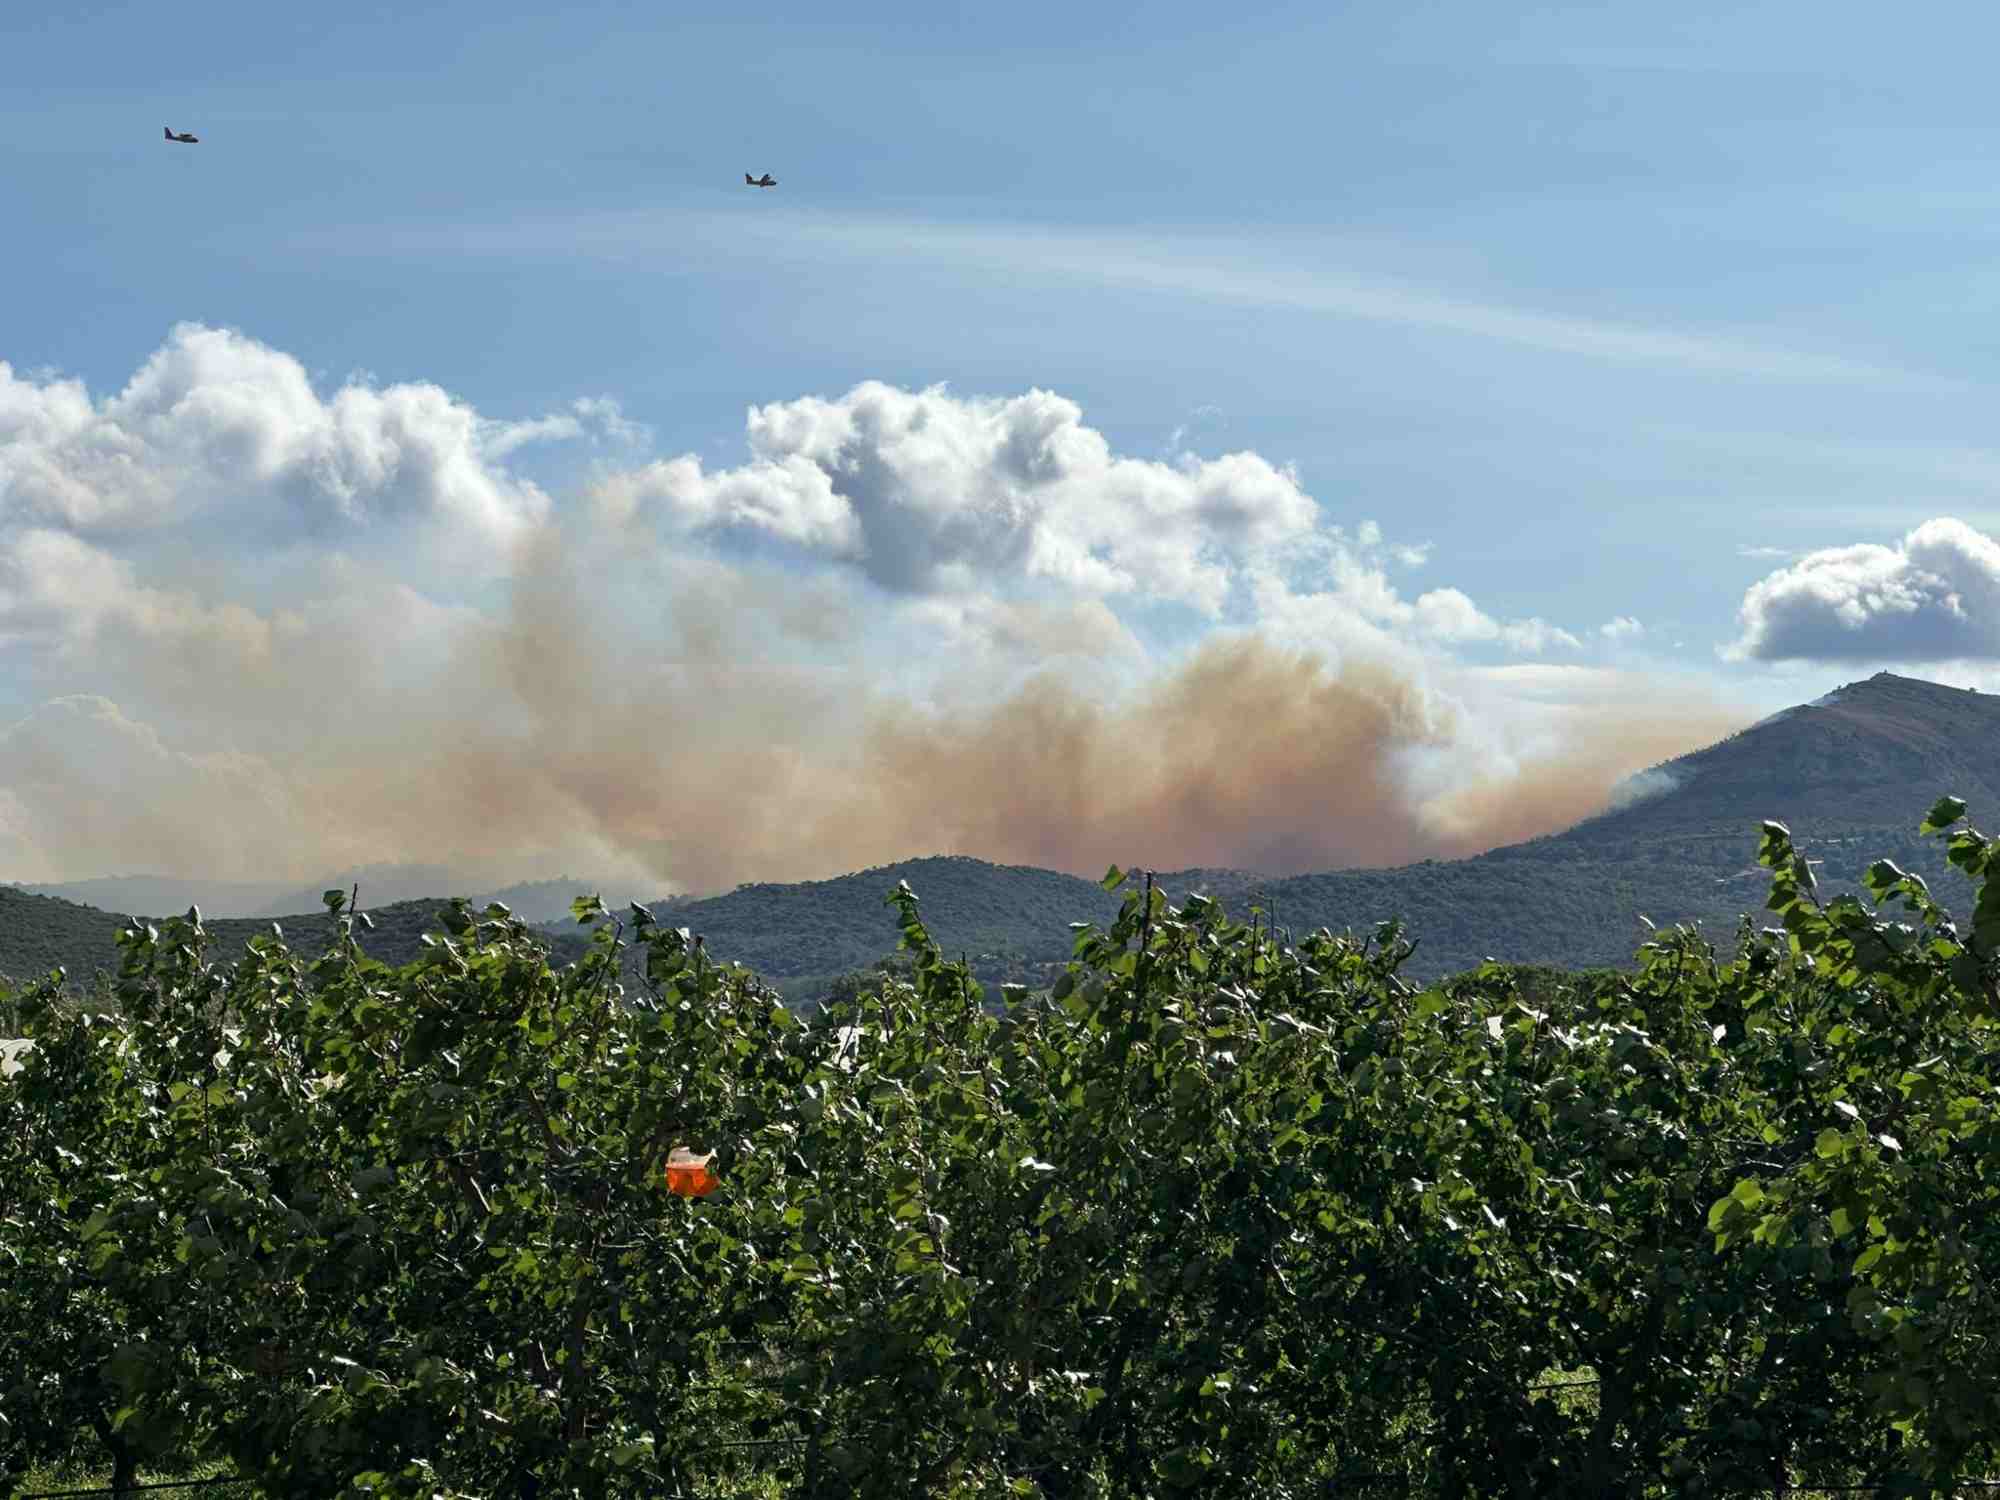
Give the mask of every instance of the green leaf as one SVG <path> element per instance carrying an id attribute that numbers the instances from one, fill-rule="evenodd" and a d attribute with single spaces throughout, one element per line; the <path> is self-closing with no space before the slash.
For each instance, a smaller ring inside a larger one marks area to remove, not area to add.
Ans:
<path id="1" fill-rule="evenodd" d="M 1934 803 L 1920 828 L 1920 833 L 1927 836 L 1945 831 L 1964 817 L 1968 805 L 1957 797 L 1945 796 Z"/>
<path id="2" fill-rule="evenodd" d="M 649 1436 L 637 1441 L 623 1443 L 614 1448 L 610 1456 L 614 1466 L 620 1468 L 631 1468 L 654 1457 L 655 1448 L 653 1440 Z"/>
<path id="3" fill-rule="evenodd" d="M 1119 867 L 1114 864 L 1108 867 L 1107 872 L 1099 883 L 1101 888 L 1108 892 L 1116 890 L 1127 878 L 1125 872 L 1121 871 Z"/>
<path id="4" fill-rule="evenodd" d="M 1905 873 L 1890 860 L 1882 859 L 1870 865 L 1864 875 L 1862 885 L 1879 905 L 1905 878 Z"/>

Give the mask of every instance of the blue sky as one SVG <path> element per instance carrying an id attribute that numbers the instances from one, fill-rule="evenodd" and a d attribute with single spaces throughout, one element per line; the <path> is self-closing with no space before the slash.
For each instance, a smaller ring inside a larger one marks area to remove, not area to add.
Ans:
<path id="1" fill-rule="evenodd" d="M 1529 667 L 1648 674 L 1750 711 L 1802 700 L 1881 666 L 1991 685 L 2000 642 L 2000 451 L 1991 440 L 1997 220 L 1989 59 L 2000 18 L 1971 3 L 1929 7 L 1921 27 L 1849 4 L 1253 6 L 765 7 L 574 3 L 555 13 L 486 0 L 424 7 L 102 4 L 0 20 L 0 165 L 8 206 L 0 358 L 37 391 L 68 378 L 105 403 L 185 324 L 233 332 L 304 367 L 316 388 L 434 386 L 487 423 L 528 424 L 583 400 L 615 402 L 621 425 L 488 457 L 581 526 L 571 498 L 685 453 L 721 474 L 746 464 L 746 408 L 847 394 L 863 382 L 1002 400 L 1051 391 L 1115 454 L 1149 462 L 1250 452 L 1285 474 L 1350 541 L 1368 521 L 1418 562 L 1353 553 L 1407 605 L 1440 589 L 1467 599 L 1485 623 L 1423 638 L 1432 676 Z M 129 584 L 268 613 L 304 561 L 221 562 L 227 542 L 176 520 L 114 545 Z M 0 625 L 0 709 L 24 715 L 60 692 L 105 693 L 188 754 L 205 753 L 196 716 L 144 708 L 99 655 L 34 634 L 17 576 L 14 631 Z M 1337 656 L 1353 638 L 1311 639 L 1304 606 L 1211 612 L 1159 597 L 1141 568 L 1105 597 L 1143 650 L 1172 656 L 1220 625 L 1279 628 Z M 799 577 L 873 542 L 786 530 L 763 498 L 712 550 Z M 434 562 L 396 579 L 442 609 L 490 605 L 497 585 Z M 735 503 L 654 475 L 682 534 Z M 1288 589 L 1325 600 L 1327 544 L 1287 556 Z M 1012 600 L 957 562 L 924 587 Z M 1451 600 L 1424 616 L 1369 615 L 1401 644 Z M 47 833 L 19 840 L 21 868 L 49 863 Z M 198 148 L 165 146 L 163 124 L 202 135 Z M 1569 637 L 1528 651 L 1531 619 Z M 776 192 L 746 191 L 743 171 L 775 173 Z M 858 609 L 884 576 L 860 563 Z M 243 738 L 217 720 L 211 749 Z"/>

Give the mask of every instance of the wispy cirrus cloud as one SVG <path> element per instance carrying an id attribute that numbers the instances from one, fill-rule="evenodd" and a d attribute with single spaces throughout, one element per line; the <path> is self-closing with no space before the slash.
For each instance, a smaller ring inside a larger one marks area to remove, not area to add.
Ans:
<path id="1" fill-rule="evenodd" d="M 1720 329 L 1699 332 L 1523 306 L 1368 273 L 1323 258 L 1325 251 L 1273 252 L 1268 242 L 1228 238 L 1207 230 L 1139 234 L 1071 225 L 1005 225 L 776 210 L 749 216 L 709 211 L 663 216 L 645 212 L 442 228 L 388 225 L 309 232 L 293 237 L 298 245 L 363 254 L 465 253 L 666 258 L 724 255 L 843 257 L 876 266 L 910 262 L 1166 292 L 1210 302 L 1261 307 L 1447 333 L 1593 360 L 1764 380 L 1957 391 L 1963 382 L 1847 355 L 1793 347 Z"/>

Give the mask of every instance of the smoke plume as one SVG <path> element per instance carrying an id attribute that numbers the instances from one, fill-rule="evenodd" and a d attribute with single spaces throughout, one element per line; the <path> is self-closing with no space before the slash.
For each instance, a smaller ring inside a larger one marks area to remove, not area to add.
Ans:
<path id="1" fill-rule="evenodd" d="M 1563 702 L 1511 697 L 1447 654 L 1467 642 L 1517 654 L 1581 649 L 1577 637 L 1542 620 L 1496 620 L 1448 585 L 1406 599 L 1391 572 L 1426 565 L 1428 551 L 1326 523 L 1294 473 L 1248 453 L 1164 462 L 1118 455 L 1073 402 L 1044 391 L 998 401 L 864 384 L 835 402 L 806 397 L 751 412 L 749 464 L 712 471 L 691 457 L 598 471 L 579 502 L 563 503 L 517 469 L 522 449 L 561 440 L 630 447 L 639 433 L 603 400 L 527 421 L 495 422 L 432 386 L 316 388 L 295 359 L 241 336 L 187 325 L 112 398 L 0 366 L 0 694 L 28 706 L 0 729 L 0 878 L 46 881 L 142 871 L 193 879 L 301 883 L 362 865 L 448 866 L 473 889 L 576 872 L 651 894 L 820 877 L 940 851 L 1096 874 L 1109 863 L 1296 871 L 1457 856 L 1560 828 L 1605 808 L 1623 777 L 1717 738 L 1746 718 L 1694 692 L 1578 666 L 1534 666 Z M 1176 650 L 1142 641 L 1111 601 L 1196 621 L 1197 644 Z"/>
<path id="2" fill-rule="evenodd" d="M 232 739 L 231 725 L 301 718 L 317 726 L 309 742 L 253 755 L 181 752 L 105 699 L 64 700 L 0 737 L 0 836 L 29 878 L 61 878 L 135 866 L 231 879 L 300 879 L 367 861 L 446 862 L 497 881 L 576 868 L 598 871 L 658 892 L 724 890 L 741 881 L 811 879 L 944 850 L 1095 875 L 1109 863 L 1250 868 L 1275 873 L 1458 856 L 1564 827 L 1607 806 L 1623 777 L 1739 728 L 1741 718 L 1714 704 L 1667 703 L 1643 713 L 1625 698 L 1566 710 L 1551 744 L 1526 758 L 1503 752 L 1496 729 L 1406 664 L 1352 655 L 1338 662 L 1246 632 L 1211 638 L 1174 666 L 1148 668 L 1124 651 L 1046 666 L 969 707 L 916 701 L 858 670 L 812 662 L 815 644 L 837 658 L 861 631 L 853 599 L 714 566 L 683 568 L 651 636 L 613 621 L 604 578 L 552 529 L 528 543 L 503 616 L 466 625 L 425 681 L 389 672 L 383 652 L 306 630 L 274 638 L 270 669 L 210 683 L 202 721 Z M 347 730 L 309 698 L 341 661 Z"/>

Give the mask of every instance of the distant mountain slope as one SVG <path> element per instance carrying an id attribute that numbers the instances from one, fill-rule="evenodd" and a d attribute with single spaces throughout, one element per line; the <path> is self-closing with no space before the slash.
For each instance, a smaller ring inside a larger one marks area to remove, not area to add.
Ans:
<path id="1" fill-rule="evenodd" d="M 868 965 L 894 947 L 898 936 L 894 913 L 884 899 L 899 881 L 907 880 L 920 897 L 925 922 L 947 952 L 980 955 L 1044 954 L 1067 946 L 1069 921 L 1107 919 L 1118 903 L 1091 881 L 1044 869 L 994 865 L 966 857 L 939 856 L 911 860 L 822 881 L 793 884 L 749 883 L 726 895 L 654 908 L 662 919 L 702 934 L 710 953 L 743 963 L 773 980 L 834 973 Z"/>
<path id="2" fill-rule="evenodd" d="M 130 917 L 59 899 L 0 886 L 0 975 L 22 983 L 64 967 L 73 985 L 86 988 L 98 972 L 114 973 L 119 960 L 115 936 Z M 376 929 L 363 935 L 363 948 L 372 956 L 393 964 L 408 962 L 421 953 L 420 935 L 441 930 L 436 914 L 449 903 L 441 900 L 403 902 L 367 909 Z M 206 921 L 217 960 L 231 960 L 240 955 L 249 937 L 272 931 L 272 920 L 239 918 Z M 317 956 L 332 939 L 332 923 L 324 912 L 290 916 L 279 920 L 286 942 L 299 953 Z M 573 932 L 545 934 L 560 961 L 572 959 L 583 950 L 584 939 Z"/>
<path id="3" fill-rule="evenodd" d="M 1817 702 L 1782 711 L 1719 743 L 1656 768 L 1674 783 L 1674 790 L 1585 822 L 1554 838 L 1570 845 L 1633 845 L 1661 837 L 1721 836 L 1736 839 L 1768 817 L 1788 824 L 1793 830 L 1914 829 L 1938 794 L 1947 789 L 1968 801 L 1974 816 L 2000 823 L 2000 697 L 1883 673 L 1836 690 Z"/>
<path id="4" fill-rule="evenodd" d="M 2000 827 L 2000 698 L 1882 674 L 1766 720 L 1724 741 L 1659 767 L 1651 779 L 1672 789 L 1562 832 L 1464 860 L 1271 879 L 1232 869 L 1171 872 L 1158 877 L 1176 902 L 1201 889 L 1239 917 L 1259 898 L 1281 926 L 1299 934 L 1321 926 L 1363 933 L 1397 915 L 1421 944 L 1409 972 L 1429 979 L 1490 957 L 1574 968 L 1629 965 L 1649 918 L 1660 927 L 1697 919 L 1724 946 L 1743 912 L 1764 926 L 1765 874 L 1754 865 L 1760 821 L 1784 820 L 1818 869 L 1826 893 L 1853 888 L 1868 861 L 1885 856 L 1923 875 L 1950 909 L 1966 910 L 1970 887 L 1915 830 L 1938 795 L 1964 796 L 1976 824 Z M 1070 955 L 1069 922 L 1107 920 L 1120 898 L 1075 875 L 935 856 L 810 883 L 749 885 L 709 899 L 655 903 L 657 917 L 702 934 L 715 957 L 744 963 L 796 996 L 814 993 L 817 981 L 869 964 L 895 947 L 897 934 L 886 892 L 907 879 L 940 946 L 969 956 L 981 977 L 1038 979 Z M 78 977 L 115 963 L 116 916 L 0 887 L 0 971 L 21 978 L 62 962 Z M 369 908 L 379 924 L 368 949 L 393 963 L 415 955 L 441 900 Z M 318 914 L 282 919 L 293 944 L 310 949 L 326 942 L 326 918 Z M 580 931 L 566 920 L 544 927 L 561 960 L 581 950 Z M 267 922 L 213 922 L 219 944 L 236 946 Z M 534 887 L 534 907 L 546 912 L 558 893 Z"/>
<path id="5" fill-rule="evenodd" d="M 1357 932 L 1396 914 L 1424 944 L 1411 968 L 1426 975 L 1466 967 L 1486 957 L 1578 967 L 1627 965 L 1646 934 L 1642 914 L 1660 927 L 1695 920 L 1725 945 L 1743 912 L 1765 926 L 1766 875 L 1755 864 L 1761 822 L 1783 821 L 1818 868 L 1823 897 L 1855 889 L 1867 864 L 1884 856 L 1923 876 L 1951 910 L 1969 906 L 1970 884 L 1944 861 L 1939 841 L 1921 839 L 1915 831 L 1939 795 L 1963 796 L 1976 824 L 2000 826 L 2000 697 L 1884 673 L 1775 715 L 1712 746 L 1654 768 L 1651 778 L 1672 789 L 1552 835 L 1463 860 L 1381 870 L 1304 875 L 1273 883 L 1281 920 L 1299 928 L 1352 925 Z"/>
<path id="6" fill-rule="evenodd" d="M 1975 820 L 2000 826 L 2000 698 L 1884 673 L 1773 717 L 1720 743 L 1656 768 L 1650 779 L 1673 788 L 1563 832 L 1464 860 L 1270 879 L 1239 871 L 1183 871 L 1160 876 L 1174 899 L 1201 888 L 1239 916 L 1256 896 L 1295 934 L 1323 926 L 1363 933 L 1396 916 L 1421 942 L 1410 972 L 1427 978 L 1473 966 L 1486 957 L 1584 967 L 1629 965 L 1648 928 L 1696 920 L 1726 946 L 1742 913 L 1764 926 L 1765 874 L 1754 865 L 1760 824 L 1769 817 L 1788 823 L 1830 893 L 1854 888 L 1869 861 L 1886 856 L 1923 875 L 1953 910 L 1965 906 L 1970 887 L 1915 830 L 1938 795 L 1966 797 Z M 711 949 L 782 981 L 863 965 L 894 942 L 879 902 L 897 879 L 908 879 L 947 951 L 966 950 L 988 974 L 1047 965 L 1068 957 L 1070 920 L 1104 920 L 1117 903 L 1086 880 L 962 859 L 918 860 L 829 881 L 752 887 L 676 908 L 673 921 L 705 933 Z"/>
<path id="7" fill-rule="evenodd" d="M 1096 882 L 1036 867 L 1002 866 L 963 856 L 932 856 L 816 882 L 747 884 L 726 895 L 652 906 L 656 917 L 704 936 L 707 949 L 721 959 L 737 961 L 778 984 L 866 967 L 895 948 L 899 935 L 888 893 L 904 880 L 917 892 L 925 924 L 947 955 L 965 954 L 984 977 L 1001 978 L 1069 957 L 1074 921 L 1109 921 L 1124 893 L 1106 893 Z M 1245 871 L 1196 869 L 1156 875 L 1176 902 L 1196 889 L 1239 911 L 1260 891 L 1280 883 Z"/>
<path id="8" fill-rule="evenodd" d="M 206 913 L 221 916 L 253 916 L 275 897 L 279 887 L 265 883 L 227 882 L 143 874 L 105 877 L 68 882 L 17 885 L 11 888 L 98 908 L 104 911 L 156 915 L 183 911 L 196 904 Z"/>
<path id="9" fill-rule="evenodd" d="M 524 921 L 536 923 L 560 920 L 567 912 L 576 895 L 598 889 L 608 903 L 622 905 L 642 892 L 626 896 L 587 876 L 566 876 L 551 880 L 519 882 L 500 888 L 461 879 L 442 866 L 381 865 L 322 879 L 275 895 L 240 915 L 283 919 L 289 914 L 319 910 L 324 889 L 357 886 L 362 903 L 397 904 L 407 901 L 435 901 L 437 892 L 450 891 L 466 895 L 476 909 L 498 900 Z M 185 903 L 165 910 L 185 910 Z"/>
<path id="10" fill-rule="evenodd" d="M 981 972 L 997 980 L 1068 957 L 1071 920 L 1108 920 L 1120 901 L 1088 880 L 1044 869 L 999 866 L 960 856 L 907 861 L 829 880 L 789 885 L 758 884 L 702 901 L 661 900 L 649 906 L 658 919 L 699 932 L 716 959 L 743 963 L 774 982 L 810 980 L 868 966 L 897 946 L 896 915 L 884 899 L 900 880 L 908 880 L 921 897 L 926 921 L 947 952 L 971 954 Z M 0 886 L 0 974 L 22 981 L 62 965 L 78 985 L 117 967 L 115 936 L 127 917 L 80 904 Z M 393 964 L 418 956 L 420 934 L 440 930 L 436 917 L 445 898 L 365 907 L 377 925 L 362 942 L 368 953 Z M 1247 892 L 1272 883 L 1242 871 L 1191 871 L 1159 877 L 1176 899 L 1199 887 L 1237 908 Z M 329 921 L 323 912 L 278 918 L 287 941 L 300 952 L 317 953 L 332 936 Z M 217 957 L 235 957 L 250 936 L 271 930 L 269 919 L 208 920 Z M 585 930 L 566 918 L 539 924 L 558 962 L 575 958 L 588 942 Z M 545 912 L 555 903 L 555 891 L 530 888 Z M 582 891 L 565 889 L 560 906 Z"/>
<path id="11" fill-rule="evenodd" d="M 183 913 L 193 904 L 209 918 L 281 919 L 295 914 L 318 912 L 323 889 L 359 885 L 363 901 L 391 905 L 408 900 L 431 901 L 439 891 L 465 889 L 464 883 L 442 866 L 379 865 L 328 876 L 303 885 L 215 881 L 155 874 L 116 876 L 57 883 L 17 883 L 0 887 L 54 897 L 106 911 L 158 917 Z M 577 894 L 594 888 L 596 883 L 583 877 L 563 877 L 552 880 L 521 882 L 496 890 L 473 886 L 469 897 L 476 908 L 498 899 L 527 922 L 560 920 Z"/>

